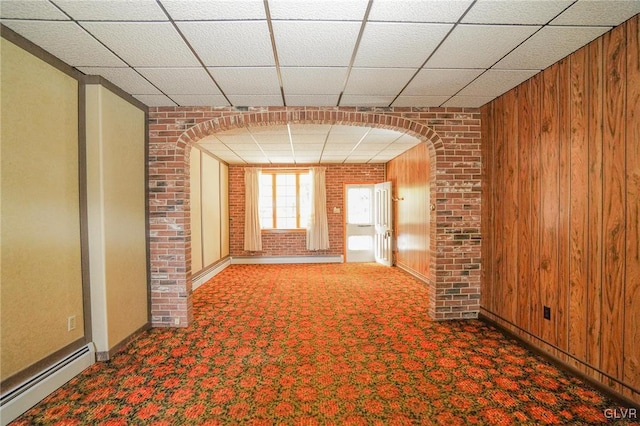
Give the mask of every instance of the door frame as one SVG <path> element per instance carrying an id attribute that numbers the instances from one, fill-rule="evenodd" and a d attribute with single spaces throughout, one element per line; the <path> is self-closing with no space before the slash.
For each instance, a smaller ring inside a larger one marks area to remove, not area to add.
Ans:
<path id="1" fill-rule="evenodd" d="M 360 181 L 356 182 L 343 182 L 343 205 L 342 216 L 343 238 L 343 263 L 347 263 L 347 200 L 347 186 L 352 185 L 368 185 L 373 186 L 377 183 L 369 181 Z"/>

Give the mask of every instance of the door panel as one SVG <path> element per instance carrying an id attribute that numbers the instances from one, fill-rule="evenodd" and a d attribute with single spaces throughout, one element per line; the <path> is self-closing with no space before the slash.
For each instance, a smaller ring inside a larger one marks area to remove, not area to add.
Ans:
<path id="1" fill-rule="evenodd" d="M 384 182 L 374 186 L 375 201 L 374 206 L 374 212 L 375 236 L 374 240 L 375 246 L 375 261 L 386 266 L 392 266 L 392 251 L 393 247 L 392 224 L 392 206 L 391 182 Z"/>

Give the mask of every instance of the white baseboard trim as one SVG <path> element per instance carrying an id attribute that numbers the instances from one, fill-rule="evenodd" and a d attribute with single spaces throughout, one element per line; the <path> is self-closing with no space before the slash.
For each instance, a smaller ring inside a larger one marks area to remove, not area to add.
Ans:
<path id="1" fill-rule="evenodd" d="M 231 264 L 297 264 L 320 263 L 343 263 L 343 255 L 322 255 L 320 256 L 240 256 L 231 258 Z"/>
<path id="2" fill-rule="evenodd" d="M 200 275 L 195 279 L 192 280 L 192 290 L 195 290 L 203 284 L 228 267 L 232 262 L 231 258 L 227 258 L 213 266 L 211 269 Z"/>
<path id="3" fill-rule="evenodd" d="M 89 343 L 47 368 L 41 371 L 14 388 L 0 396 L 0 425 L 5 426 L 28 410 L 50 394 L 87 368 L 95 363 L 95 349 L 93 343 Z"/>

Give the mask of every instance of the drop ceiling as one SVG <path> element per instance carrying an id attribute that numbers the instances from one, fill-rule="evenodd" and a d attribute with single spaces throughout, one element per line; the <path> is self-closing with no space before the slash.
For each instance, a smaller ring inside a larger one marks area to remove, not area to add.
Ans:
<path id="1" fill-rule="evenodd" d="M 350 106 L 373 107 L 477 107 L 481 106 L 640 12 L 640 0 L 123 0 L 0 0 L 0 23 L 86 74 L 101 75 L 148 106 Z M 291 160 L 340 158 L 343 154 L 331 142 L 342 126 L 315 128 L 315 138 L 285 126 L 276 130 L 290 139 L 281 143 L 261 142 L 261 131 L 246 129 L 234 138 L 253 138 L 255 159 L 270 151 L 279 153 L 266 158 L 271 162 L 280 157 Z M 387 134 L 384 143 L 373 144 L 369 138 L 378 137 L 376 129 L 362 129 L 368 134 L 349 139 L 349 157 L 342 157 L 342 163 L 368 157 L 368 161 L 381 161 L 395 146 L 405 144 L 409 137 L 400 133 Z M 232 135 L 220 135 L 216 143 L 202 141 L 202 146 L 217 145 L 219 158 L 237 158 L 232 162 L 250 162 L 251 156 L 242 156 L 241 142 L 231 142 Z"/>

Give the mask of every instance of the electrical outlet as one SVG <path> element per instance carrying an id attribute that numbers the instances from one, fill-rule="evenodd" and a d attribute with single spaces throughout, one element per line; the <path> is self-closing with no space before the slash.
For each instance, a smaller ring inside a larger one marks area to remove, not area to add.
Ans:
<path id="1" fill-rule="evenodd" d="M 543 309 L 543 315 L 544 319 L 549 320 L 551 319 L 551 308 L 547 306 L 544 306 Z"/>
<path id="2" fill-rule="evenodd" d="M 70 316 L 69 316 L 67 320 L 67 327 L 68 331 L 71 331 L 75 329 L 76 327 L 76 316 L 74 315 Z"/>
<path id="3" fill-rule="evenodd" d="M 180 325 L 180 318 L 174 318 L 174 325 Z"/>

